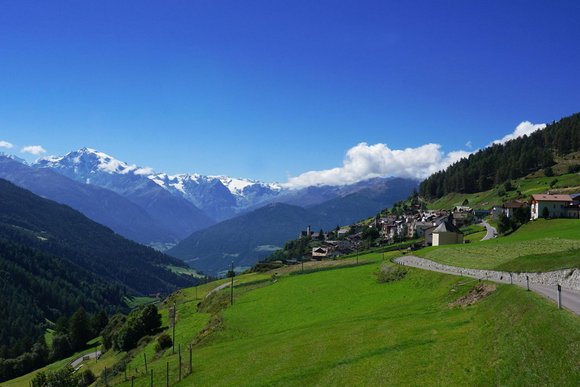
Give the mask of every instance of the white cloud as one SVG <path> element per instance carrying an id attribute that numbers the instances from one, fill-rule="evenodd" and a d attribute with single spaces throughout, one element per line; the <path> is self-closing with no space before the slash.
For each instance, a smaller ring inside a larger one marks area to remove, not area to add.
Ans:
<path id="1" fill-rule="evenodd" d="M 466 142 L 465 145 L 468 149 L 472 149 L 473 147 L 473 145 L 471 140 L 470 140 Z"/>
<path id="2" fill-rule="evenodd" d="M 513 139 L 524 136 L 524 135 L 528 135 L 538 130 L 546 128 L 546 124 L 534 124 L 528 121 L 523 121 L 515 128 L 514 132 L 503 137 L 502 139 L 493 141 L 490 145 L 497 144 L 503 144 Z"/>
<path id="3" fill-rule="evenodd" d="M 285 185 L 291 188 L 297 188 L 314 185 L 340 185 L 349 184 L 375 177 L 391 176 L 421 179 L 425 178 L 433 173 L 443 169 L 461 159 L 469 156 L 471 152 L 461 151 L 455 151 L 445 154 L 441 149 L 441 144 L 428 144 L 413 148 L 407 148 L 403 150 L 392 150 L 385 144 L 380 143 L 372 145 L 361 143 L 348 150 L 342 166 L 326 170 L 306 172 L 296 177 L 291 177 Z"/>
<path id="4" fill-rule="evenodd" d="M 139 168 L 135 169 L 134 173 L 138 175 L 143 175 L 145 176 L 152 175 L 155 173 L 153 169 L 149 167 L 142 167 L 144 168 Z"/>
<path id="5" fill-rule="evenodd" d="M 13 144 L 9 142 L 1 140 L 0 141 L 0 146 L 1 148 L 5 148 L 9 149 L 13 148 Z"/>
<path id="6" fill-rule="evenodd" d="M 38 155 L 43 154 L 47 152 L 42 146 L 38 145 L 30 145 L 22 148 L 21 151 L 23 153 L 28 153 L 34 155 Z"/>

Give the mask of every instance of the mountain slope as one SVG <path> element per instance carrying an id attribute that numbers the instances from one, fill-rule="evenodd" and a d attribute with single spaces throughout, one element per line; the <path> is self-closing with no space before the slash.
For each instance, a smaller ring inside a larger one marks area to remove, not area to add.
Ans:
<path id="1" fill-rule="evenodd" d="M 460 160 L 443 171 L 435 173 L 421 183 L 420 188 L 420 194 L 424 197 L 430 199 L 436 199 L 453 192 L 462 193 L 472 193 L 486 191 L 496 185 L 501 184 L 511 179 L 523 177 L 538 170 L 552 166 L 555 162 L 554 157 L 580 151 L 580 112 L 556 122 L 553 122 L 542 129 L 525 136 L 514 139 L 504 144 L 496 144 L 481 150 L 465 159 Z"/>
<path id="2" fill-rule="evenodd" d="M 112 311 L 124 307 L 123 295 L 144 295 L 154 293 L 168 293 L 180 287 L 190 286 L 196 282 L 190 277 L 175 274 L 165 268 L 169 265 L 185 267 L 183 262 L 123 238 L 107 228 L 89 219 L 69 207 L 37 196 L 0 178 L 0 286 L 2 293 L 0 308 L 5 312 L 0 320 L 0 356 L 14 356 L 30 348 L 31 343 L 42 333 L 47 318 L 53 320 L 64 314 L 69 315 L 81 305 L 91 312 L 100 308 Z"/>
<path id="3" fill-rule="evenodd" d="M 79 182 L 93 185 L 110 190 L 128 199 L 145 210 L 150 216 L 164 228 L 170 231 L 178 240 L 183 238 L 195 231 L 214 223 L 212 219 L 190 202 L 171 193 L 148 178 L 152 171 L 122 162 L 104 153 L 88 148 L 83 148 L 77 151 L 71 152 L 64 156 L 58 157 L 53 156 L 40 159 L 34 166 L 38 168 L 49 168 L 61 174 Z"/>
<path id="4" fill-rule="evenodd" d="M 37 196 L 29 191 L 20 188 L 5 180 L 0 179 L 0 221 L 1 229 L 0 238 L 48 254 L 57 256 L 72 264 L 98 275 L 102 279 L 126 288 L 133 293 L 146 294 L 171 291 L 181 286 L 185 286 L 193 282 L 190 278 L 176 275 L 165 269 L 166 265 L 184 266 L 183 262 L 126 239 L 116 234 L 111 230 L 89 219 L 71 208 Z"/>
<path id="5" fill-rule="evenodd" d="M 271 252 L 289 239 L 295 238 L 308 224 L 316 228 L 327 228 L 336 226 L 332 220 L 319 220 L 313 212 L 303 208 L 280 203 L 275 203 L 251 212 L 217 224 L 206 229 L 194 233 L 166 253 L 182 259 L 195 268 L 213 274 L 227 270 L 232 260 L 236 267 L 246 267 L 271 254 Z"/>
<path id="6" fill-rule="evenodd" d="M 0 177 L 5 179 L 38 195 L 67 205 L 81 212 L 92 220 L 107 226 L 119 234 L 129 239 L 145 244 L 153 242 L 160 243 L 167 243 L 175 241 L 177 237 L 153 220 L 145 210 L 127 199 L 111 191 L 95 186 L 77 182 L 46 168 L 33 168 L 7 157 L 0 156 Z"/>
<path id="7" fill-rule="evenodd" d="M 187 174 L 169 175 L 162 173 L 148 176 L 153 181 L 173 194 L 184 198 L 192 203 L 217 220 L 225 220 L 254 207 L 262 205 L 278 197 L 284 191 L 278 184 L 270 184 L 248 179 L 238 179 L 225 176 L 205 176 L 197 174 Z"/>
<path id="8" fill-rule="evenodd" d="M 405 198 L 417 187 L 417 181 L 402 179 L 375 179 L 359 183 L 355 186 L 337 187 L 312 187 L 308 194 L 298 193 L 305 202 L 314 202 L 319 195 L 333 198 L 322 203 L 306 208 L 284 203 L 274 203 L 223 222 L 203 230 L 194 233 L 174 247 L 167 253 L 182 259 L 195 268 L 213 274 L 225 270 L 233 259 L 236 266 L 247 267 L 266 257 L 290 239 L 295 239 L 301 230 L 309 225 L 317 232 L 321 227 L 325 230 L 333 229 L 338 225 L 349 224 L 372 215 L 396 202 Z M 346 195 L 337 197 L 340 192 Z"/>
<path id="9" fill-rule="evenodd" d="M 374 216 L 377 212 L 394 204 L 394 203 L 407 197 L 412 191 L 418 187 L 418 181 L 400 178 L 388 179 L 382 179 L 378 178 L 365 181 L 343 188 L 343 192 L 347 194 L 307 208 L 311 211 L 316 214 L 318 219 L 332 219 L 336 225 L 345 225 L 367 217 Z"/>

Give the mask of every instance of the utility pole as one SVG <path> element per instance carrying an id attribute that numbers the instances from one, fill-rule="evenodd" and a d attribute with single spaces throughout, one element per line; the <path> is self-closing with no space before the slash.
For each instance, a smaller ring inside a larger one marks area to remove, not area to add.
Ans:
<path id="1" fill-rule="evenodd" d="M 231 277 L 230 296 L 230 304 L 233 305 L 233 296 L 234 278 L 235 274 L 234 269 L 234 263 L 232 260 L 231 265 L 231 274 L 230 272 Z"/>
<path id="2" fill-rule="evenodd" d="M 526 276 L 526 283 L 527 291 L 530 291 L 529 282 L 529 276 Z"/>
<path id="3" fill-rule="evenodd" d="M 176 353 L 175 352 L 175 332 L 176 314 L 176 303 L 174 300 L 173 307 L 172 326 L 172 354 Z"/>

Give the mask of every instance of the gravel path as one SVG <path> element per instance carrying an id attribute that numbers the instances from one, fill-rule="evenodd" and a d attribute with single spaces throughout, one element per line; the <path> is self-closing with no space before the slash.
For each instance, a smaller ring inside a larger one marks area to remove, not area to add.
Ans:
<path id="1" fill-rule="evenodd" d="M 562 289 L 561 296 L 562 306 L 576 314 L 580 315 L 580 270 L 576 270 L 572 269 L 546 273 L 512 273 L 488 270 L 469 269 L 441 264 L 430 260 L 414 256 L 403 256 L 394 260 L 394 262 L 404 265 L 443 273 L 468 277 L 488 280 L 501 283 L 511 283 L 526 288 L 526 276 L 529 277 L 530 290 L 542 295 L 552 300 L 557 301 L 557 283 L 562 284 Z"/>

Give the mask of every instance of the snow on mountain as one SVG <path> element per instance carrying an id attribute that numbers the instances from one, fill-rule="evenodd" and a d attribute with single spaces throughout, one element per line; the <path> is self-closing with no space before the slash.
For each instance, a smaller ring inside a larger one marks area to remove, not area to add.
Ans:
<path id="1" fill-rule="evenodd" d="M 94 149 L 85 147 L 76 151 L 70 152 L 64 156 L 48 156 L 39 159 L 35 164 L 40 167 L 47 167 L 55 169 L 62 169 L 72 167 L 76 174 L 104 172 L 110 174 L 119 174 L 123 175 L 131 173 L 138 175 L 148 175 L 155 172 L 150 168 L 142 168 L 135 165 L 130 165 L 111 156 L 103 152 L 98 151 Z"/>
<path id="2" fill-rule="evenodd" d="M 266 183 L 255 180 L 247 179 L 233 178 L 226 176 L 220 175 L 222 176 L 209 176 L 209 178 L 214 179 L 218 179 L 223 185 L 227 187 L 232 194 L 236 196 L 245 196 L 248 191 L 248 187 L 254 187 L 258 186 L 273 193 L 282 191 L 282 185 L 275 183 Z"/>
<path id="3" fill-rule="evenodd" d="M 226 176 L 206 176 L 198 174 L 184 174 L 170 175 L 163 173 L 148 175 L 148 178 L 160 186 L 174 194 L 183 197 L 205 211 L 215 219 L 222 220 L 231 217 L 250 207 L 255 206 L 278 196 L 282 189 L 278 184 L 270 184 L 248 179 L 231 178 Z"/>
<path id="4" fill-rule="evenodd" d="M 28 163 L 23 159 L 19 157 L 12 154 L 8 154 L 3 152 L 0 152 L 0 156 L 5 157 L 20 163 L 23 164 L 28 165 Z"/>
<path id="5" fill-rule="evenodd" d="M 190 201 L 179 195 L 175 195 L 169 190 L 156 184 L 148 178 L 154 171 L 149 168 L 143 168 L 120 161 L 105 153 L 89 148 L 83 148 L 61 156 L 50 156 L 39 159 L 33 166 L 39 168 L 49 168 L 71 179 L 87 184 L 95 185 L 115 192 L 127 198 L 147 211 L 151 217 L 172 231 L 178 238 L 182 238 L 194 231 L 213 223 L 211 217 L 197 207 Z"/>

